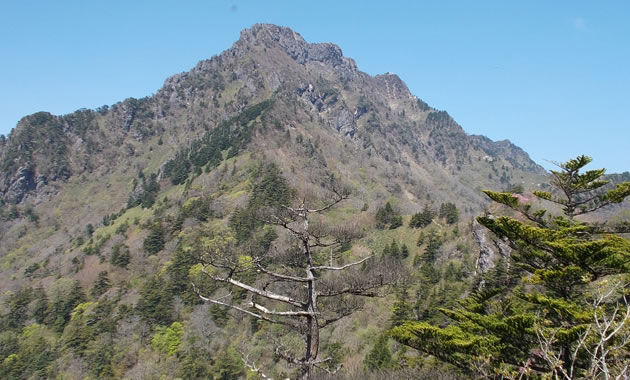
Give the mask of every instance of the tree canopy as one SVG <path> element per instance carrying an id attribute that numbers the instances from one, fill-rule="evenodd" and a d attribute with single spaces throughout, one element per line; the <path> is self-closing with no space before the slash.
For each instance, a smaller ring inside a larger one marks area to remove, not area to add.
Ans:
<path id="1" fill-rule="evenodd" d="M 507 240 L 513 249 L 509 264 L 521 274 L 521 281 L 507 287 L 501 285 L 479 289 L 463 300 L 455 310 L 441 310 L 453 322 L 445 327 L 432 325 L 424 322 L 410 321 L 392 329 L 392 335 L 396 340 L 458 367 L 465 372 L 476 376 L 513 378 L 523 374 L 534 378 L 548 376 L 567 378 L 627 375 L 630 352 L 627 345 L 630 340 L 630 310 L 627 297 L 630 269 L 630 241 L 614 231 L 614 226 L 590 224 L 574 217 L 623 200 L 630 195 L 630 183 L 624 182 L 606 190 L 609 181 L 602 180 L 603 169 L 580 172 L 592 159 L 580 156 L 560 165 L 561 170 L 552 172 L 555 193 L 535 191 L 534 195 L 543 201 L 548 201 L 562 206 L 563 214 L 557 215 L 509 193 L 483 191 L 492 200 L 513 210 L 514 216 L 481 216 L 476 219 L 501 239 Z"/>

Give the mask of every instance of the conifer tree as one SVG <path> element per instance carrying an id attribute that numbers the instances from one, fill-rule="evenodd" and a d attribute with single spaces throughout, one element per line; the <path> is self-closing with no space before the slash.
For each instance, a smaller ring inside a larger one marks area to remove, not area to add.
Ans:
<path id="1" fill-rule="evenodd" d="M 454 203 L 448 202 L 440 205 L 439 213 L 439 217 L 445 219 L 448 224 L 456 224 L 459 219 L 459 211 Z"/>
<path id="2" fill-rule="evenodd" d="M 411 320 L 413 316 L 413 308 L 407 299 L 409 298 L 407 284 L 401 284 L 401 287 L 397 290 L 396 295 L 396 300 L 392 308 L 392 316 L 390 320 L 392 327 L 398 326 L 402 324 L 407 321 Z"/>
<path id="3" fill-rule="evenodd" d="M 436 215 L 434 210 L 430 208 L 428 204 L 426 204 L 421 212 L 417 213 L 413 215 L 410 221 L 409 226 L 413 228 L 423 228 L 429 225 L 433 220 Z"/>
<path id="4" fill-rule="evenodd" d="M 164 229 L 160 221 L 156 221 L 151 225 L 148 236 L 145 239 L 143 243 L 143 247 L 146 252 L 150 254 L 156 254 L 164 248 L 165 241 L 164 236 Z"/>
<path id="5" fill-rule="evenodd" d="M 630 359 L 627 343 L 629 338 L 630 312 L 623 290 L 628 288 L 628 274 L 630 270 L 630 241 L 616 234 L 612 226 L 591 224 L 575 219 L 580 215 L 623 200 L 630 195 L 630 182 L 621 183 L 608 190 L 602 188 L 609 183 L 601 179 L 604 169 L 579 171 L 592 160 L 584 155 L 560 165 L 561 171 L 552 171 L 553 185 L 559 190 L 555 193 L 536 191 L 535 196 L 562 206 L 564 215 L 554 216 L 543 209 L 535 210 L 531 203 L 522 203 L 520 198 L 508 193 L 484 191 L 491 199 L 516 211 L 521 216 L 479 216 L 478 221 L 499 237 L 507 240 L 514 250 L 510 263 L 522 271 L 523 277 L 519 285 L 507 289 L 500 287 L 481 289 L 462 301 L 456 310 L 440 310 L 454 322 L 443 328 L 420 322 L 409 322 L 392 330 L 392 335 L 396 340 L 458 367 L 468 373 L 483 377 L 552 376 L 559 378 L 598 377 L 606 370 L 608 375 L 615 363 L 628 363 Z M 615 287 L 616 293 L 607 299 L 591 297 L 601 286 L 618 280 L 623 285 Z M 622 376 L 629 368 L 620 364 L 615 367 Z M 606 320 L 616 328 L 603 329 Z M 623 309 L 629 311 L 625 314 L 618 311 Z M 604 347 L 617 347 L 613 351 Z"/>
<path id="6" fill-rule="evenodd" d="M 388 345 L 388 337 L 385 335 L 381 335 L 377 340 L 374 346 L 367 356 L 364 363 L 366 367 L 369 371 L 373 371 L 391 369 L 394 365 L 391 351 Z"/>

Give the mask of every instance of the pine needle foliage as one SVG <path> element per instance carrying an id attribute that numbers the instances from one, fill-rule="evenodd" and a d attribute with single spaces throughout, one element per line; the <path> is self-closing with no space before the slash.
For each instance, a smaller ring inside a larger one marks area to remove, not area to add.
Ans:
<path id="1" fill-rule="evenodd" d="M 537 191 L 533 194 L 544 202 L 551 202 L 562 206 L 563 214 L 556 217 L 544 209 L 534 210 L 532 204 L 523 202 L 521 197 L 508 193 L 483 191 L 489 198 L 515 211 L 517 217 L 485 215 L 476 219 L 498 237 L 507 241 L 514 250 L 508 264 L 522 275 L 521 281 L 504 284 L 497 282 L 478 290 L 460 302 L 455 310 L 441 310 L 453 322 L 445 328 L 424 322 L 411 321 L 392 329 L 392 337 L 402 343 L 457 367 L 469 375 L 490 378 L 513 378 L 521 376 L 536 378 L 565 375 L 570 378 L 589 376 L 589 370 L 594 368 L 596 340 L 589 338 L 598 315 L 588 298 L 601 283 L 609 281 L 624 281 L 622 288 L 627 289 L 630 270 L 630 241 L 616 233 L 614 229 L 579 221 L 576 217 L 614 203 L 620 203 L 630 195 L 630 182 L 624 182 L 606 190 L 609 181 L 601 180 L 604 169 L 581 171 L 591 160 L 590 156 L 580 156 L 559 165 L 561 170 L 552 172 L 552 183 L 557 190 L 553 193 Z M 614 353 L 619 357 L 630 358 L 627 347 Z M 545 346 L 541 337 L 554 336 Z M 610 304 L 601 306 L 602 311 L 615 307 Z"/>

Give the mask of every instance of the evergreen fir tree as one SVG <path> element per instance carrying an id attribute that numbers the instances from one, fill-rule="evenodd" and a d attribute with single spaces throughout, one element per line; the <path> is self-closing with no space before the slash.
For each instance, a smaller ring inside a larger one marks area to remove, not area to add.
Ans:
<path id="1" fill-rule="evenodd" d="M 414 228 L 423 228 L 427 226 L 432 222 L 434 217 L 436 216 L 434 210 L 430 208 L 426 203 L 422 211 L 413 215 L 409 223 L 409 227 Z"/>
<path id="2" fill-rule="evenodd" d="M 392 358 L 392 354 L 388 344 L 388 337 L 385 335 L 381 335 L 377 340 L 374 345 L 372 349 L 366 357 L 364 363 L 367 369 L 370 371 L 384 370 L 392 368 L 394 366 L 394 362 Z"/>
<path id="3" fill-rule="evenodd" d="M 446 222 L 451 225 L 456 223 L 459 219 L 459 211 L 456 206 L 456 205 L 450 202 L 440 204 L 439 217 L 445 219 Z"/>
<path id="4" fill-rule="evenodd" d="M 413 309 L 412 305 L 408 301 L 408 292 L 406 284 L 402 284 L 401 288 L 397 292 L 396 296 L 396 300 L 392 308 L 391 326 L 393 327 L 398 326 L 409 320 L 413 319 Z"/>
<path id="5" fill-rule="evenodd" d="M 428 242 L 423 256 L 425 262 L 431 263 L 435 262 L 439 250 L 442 245 L 442 241 L 435 231 L 431 230 L 427 238 Z"/>
<path id="6" fill-rule="evenodd" d="M 406 244 L 402 244 L 402 245 L 400 249 L 400 255 L 401 259 L 406 259 L 409 255 L 409 250 Z"/>
<path id="7" fill-rule="evenodd" d="M 94 297 L 98 297 L 105 293 L 111 286 L 110 280 L 109 280 L 107 271 L 101 271 L 98 275 L 98 277 L 91 290 L 90 295 Z"/>
<path id="8" fill-rule="evenodd" d="M 524 373 L 531 377 L 550 376 L 570 378 L 592 376 L 603 361 L 630 357 L 627 348 L 613 352 L 606 358 L 598 357 L 596 348 L 604 341 L 592 337 L 598 313 L 616 309 L 614 305 L 597 307 L 594 313 L 593 304 L 584 297 L 609 280 L 624 281 L 622 286 L 628 288 L 627 275 L 630 271 L 630 242 L 605 226 L 589 224 L 578 220 L 574 217 L 614 203 L 620 203 L 630 195 L 630 183 L 624 182 L 605 192 L 602 188 L 608 182 L 601 180 L 604 169 L 579 172 L 590 161 L 589 157 L 581 156 L 560 165 L 561 171 L 552 171 L 553 182 L 559 193 L 533 192 L 538 198 L 563 205 L 564 216 L 548 216 L 545 209 L 534 211 L 532 204 L 522 204 L 519 198 L 509 193 L 484 191 L 491 199 L 520 213 L 524 218 L 483 216 L 478 218 L 479 222 L 501 238 L 507 239 L 514 250 L 510 260 L 523 273 L 522 284 L 508 289 L 501 287 L 481 289 L 462 301 L 457 310 L 440 310 L 454 322 L 445 328 L 422 322 L 409 322 L 393 329 L 392 335 L 396 340 L 458 367 L 476 376 L 494 377 L 515 376 Z M 627 323 L 615 319 L 615 323 Z"/>
<path id="9" fill-rule="evenodd" d="M 165 242 L 164 235 L 164 230 L 161 223 L 157 221 L 152 224 L 150 229 L 149 234 L 146 238 L 143 243 L 143 247 L 146 252 L 150 254 L 155 254 L 162 250 L 164 246 Z"/>
<path id="10" fill-rule="evenodd" d="M 389 201 L 383 206 L 379 208 L 376 213 L 375 217 L 376 221 L 376 227 L 379 229 L 384 229 L 389 225 L 389 229 L 394 229 L 402 225 L 402 217 L 395 212 Z"/>

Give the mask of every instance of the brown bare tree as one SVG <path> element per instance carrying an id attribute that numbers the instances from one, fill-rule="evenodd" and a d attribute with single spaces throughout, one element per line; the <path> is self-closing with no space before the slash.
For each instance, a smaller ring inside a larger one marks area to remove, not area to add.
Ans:
<path id="1" fill-rule="evenodd" d="M 204 301 L 231 308 L 258 320 L 283 325 L 303 336 L 304 343 L 304 355 L 296 355 L 286 348 L 276 344 L 275 353 L 289 363 L 298 367 L 302 379 L 312 379 L 314 367 L 329 372 L 335 372 L 323 365 L 329 358 L 319 359 L 320 330 L 357 310 L 362 305 L 361 297 L 375 297 L 382 286 L 393 283 L 401 274 L 401 265 L 394 260 L 370 255 L 345 264 L 333 256 L 333 249 L 357 236 L 357 227 L 345 225 L 332 227 L 316 216 L 323 214 L 347 198 L 348 192 L 332 190 L 333 199 L 319 208 L 308 208 L 304 199 L 298 207 L 283 206 L 259 216 L 265 223 L 285 231 L 292 237 L 295 244 L 294 249 L 277 250 L 272 247 L 268 249 L 250 248 L 247 253 L 237 252 L 229 237 L 217 236 L 198 257 L 203 265 L 202 272 L 213 281 L 227 284 L 232 291 L 220 296 L 221 290 L 215 292 L 214 297 L 205 295 L 195 286 L 196 293 Z"/>

